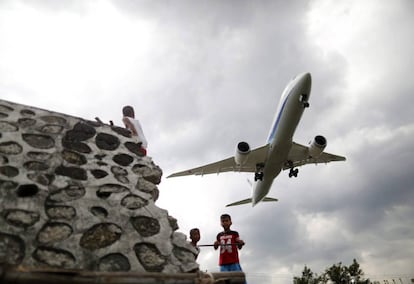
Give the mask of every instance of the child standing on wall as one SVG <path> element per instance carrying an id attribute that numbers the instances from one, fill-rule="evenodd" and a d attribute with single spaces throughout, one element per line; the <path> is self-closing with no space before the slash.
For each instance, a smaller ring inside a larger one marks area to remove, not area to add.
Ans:
<path id="1" fill-rule="evenodd" d="M 137 138 L 139 143 L 141 143 L 140 145 L 140 149 L 145 157 L 147 153 L 146 148 L 147 150 L 147 141 L 144 134 L 140 123 L 139 120 L 135 119 L 135 117 L 134 110 L 132 106 L 126 106 L 122 108 L 123 116 L 123 124 L 124 122 L 126 128 L 131 131 L 132 136 L 138 137 Z"/>

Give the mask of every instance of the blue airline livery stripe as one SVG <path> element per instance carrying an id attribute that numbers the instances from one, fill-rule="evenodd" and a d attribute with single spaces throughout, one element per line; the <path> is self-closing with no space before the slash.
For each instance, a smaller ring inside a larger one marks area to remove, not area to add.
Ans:
<path id="1" fill-rule="evenodd" d="M 292 88 L 289 93 L 286 97 L 281 108 L 279 112 L 276 120 L 274 124 L 270 135 L 269 136 L 267 143 L 269 143 L 270 144 L 273 140 L 276 133 L 277 128 L 279 124 L 280 119 L 284 109 L 287 101 L 289 97 L 294 89 L 295 88 Z"/>

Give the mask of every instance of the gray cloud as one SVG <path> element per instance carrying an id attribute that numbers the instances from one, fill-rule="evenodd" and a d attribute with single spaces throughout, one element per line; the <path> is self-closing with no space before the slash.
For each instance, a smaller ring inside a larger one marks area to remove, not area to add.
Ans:
<path id="1" fill-rule="evenodd" d="M 97 116 L 120 124 L 120 110 L 123 104 L 134 104 L 149 141 L 149 153 L 164 170 L 164 175 L 231 156 L 238 141 L 246 140 L 255 148 L 264 144 L 281 93 L 289 80 L 298 73 L 311 71 L 313 81 L 311 106 L 305 113 L 295 135 L 295 141 L 305 144 L 315 135 L 322 134 L 328 138 L 327 151 L 347 156 L 345 163 L 302 167 L 298 179 L 289 179 L 284 171 L 275 181 L 270 195 L 281 199 L 275 204 L 260 204 L 255 207 L 224 208 L 225 204 L 248 197 L 250 193 L 245 174 L 224 174 L 217 177 L 162 179 L 160 204 L 179 220 L 180 230 L 186 233 L 194 226 L 202 228 L 202 243 L 211 243 L 220 228 L 218 218 L 222 212 L 229 212 L 233 217 L 234 229 L 238 230 L 247 243 L 241 252 L 242 265 L 252 283 L 291 283 L 293 275 L 300 275 L 305 264 L 317 273 L 340 261 L 347 265 L 356 257 L 366 274 L 374 278 L 379 275 L 411 273 L 414 233 L 412 172 L 414 156 L 412 149 L 414 126 L 411 114 L 414 102 L 411 98 L 414 87 L 410 69 L 413 62 L 412 1 L 397 1 L 383 5 L 368 1 L 357 10 L 354 2 L 331 4 L 321 1 L 255 1 L 211 1 L 205 2 L 183 1 L 131 1 L 89 2 L 20 1 L 18 5 L 2 1 L 3 10 L 16 16 L 22 15 L 24 6 L 34 9 L 37 15 L 31 24 L 35 26 L 39 15 L 61 13 L 72 16 L 66 31 L 79 36 L 68 37 L 89 56 L 85 61 L 56 67 L 63 74 L 68 67 L 74 67 L 66 79 L 59 78 L 61 92 L 76 85 L 72 98 L 58 99 L 50 86 L 40 88 L 31 80 L 15 70 L 33 68 L 23 63 L 0 60 L 0 93 L 7 99 L 73 114 L 90 119 Z M 4 18 L 0 26 L 0 38 L 5 38 L 8 49 L 0 45 L 0 59 L 8 59 L 17 40 L 9 35 L 13 27 L 11 18 Z M 218 253 L 203 249 L 199 258 L 202 269 L 217 270 Z M 341 17 L 314 32 L 314 27 L 336 13 Z M 40 37 L 46 42 L 36 42 L 33 46 L 53 51 L 46 37 Z M 60 55 L 73 53 L 72 49 L 61 46 Z M 83 28 L 91 31 L 90 38 L 81 36 Z M 45 17 L 46 28 L 51 29 L 53 21 Z M 316 11 L 321 11 L 313 21 L 309 16 Z M 85 78 L 75 76 L 86 69 L 91 71 L 82 73 Z M 20 50 L 31 53 L 29 45 Z M 99 14 L 101 5 L 105 5 L 104 14 Z M 97 41 L 98 49 L 88 50 Z M 40 58 L 47 64 L 50 56 Z M 36 36 L 41 31 L 31 30 Z"/>

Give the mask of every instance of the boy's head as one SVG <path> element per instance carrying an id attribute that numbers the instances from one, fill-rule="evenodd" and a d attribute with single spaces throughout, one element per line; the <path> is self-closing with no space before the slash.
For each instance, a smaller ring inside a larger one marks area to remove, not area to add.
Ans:
<path id="1" fill-rule="evenodd" d="M 229 214 L 222 214 L 220 218 L 222 227 L 226 230 L 228 230 L 232 224 L 231 217 Z"/>
<path id="2" fill-rule="evenodd" d="M 134 118 L 134 110 L 132 106 L 124 106 L 122 110 L 124 116 Z"/>
<path id="3" fill-rule="evenodd" d="M 200 232 L 198 228 L 194 228 L 190 230 L 190 238 L 193 242 L 197 243 L 200 239 Z"/>

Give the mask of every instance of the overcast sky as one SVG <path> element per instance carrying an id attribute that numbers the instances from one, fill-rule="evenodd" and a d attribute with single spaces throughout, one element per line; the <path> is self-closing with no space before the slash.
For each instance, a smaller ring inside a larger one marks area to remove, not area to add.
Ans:
<path id="1" fill-rule="evenodd" d="M 349 266 L 355 257 L 368 278 L 414 275 L 414 121 L 413 117 L 414 101 L 414 1 L 379 0 L 351 1 L 105 1 L 6 1 L 0 2 L 0 98 L 93 120 L 96 116 L 121 126 L 121 107 L 127 104 L 133 105 L 149 142 L 148 153 L 164 171 L 157 205 L 179 220 L 180 231 L 186 234 L 193 226 L 201 229 L 201 244 L 211 244 L 220 229 L 219 215 L 227 212 L 233 217 L 233 228 L 247 244 L 240 253 L 241 264 L 251 283 L 291 283 L 293 276 L 300 276 L 305 265 L 319 274 L 338 261 Z M 275 180 L 269 196 L 279 198 L 279 203 L 225 208 L 225 204 L 250 197 L 249 174 L 226 174 L 198 177 L 164 178 L 169 174 L 232 156 L 238 141 L 246 141 L 254 148 L 264 145 L 282 91 L 291 78 L 304 71 L 313 74 L 310 108 L 306 109 L 294 137 L 295 142 L 306 144 L 316 135 L 324 135 L 328 141 L 326 151 L 348 157 L 347 161 L 300 168 L 298 178 L 289 179 L 285 171 Z M 218 252 L 204 247 L 198 259 L 202 270 L 218 271 Z"/>

